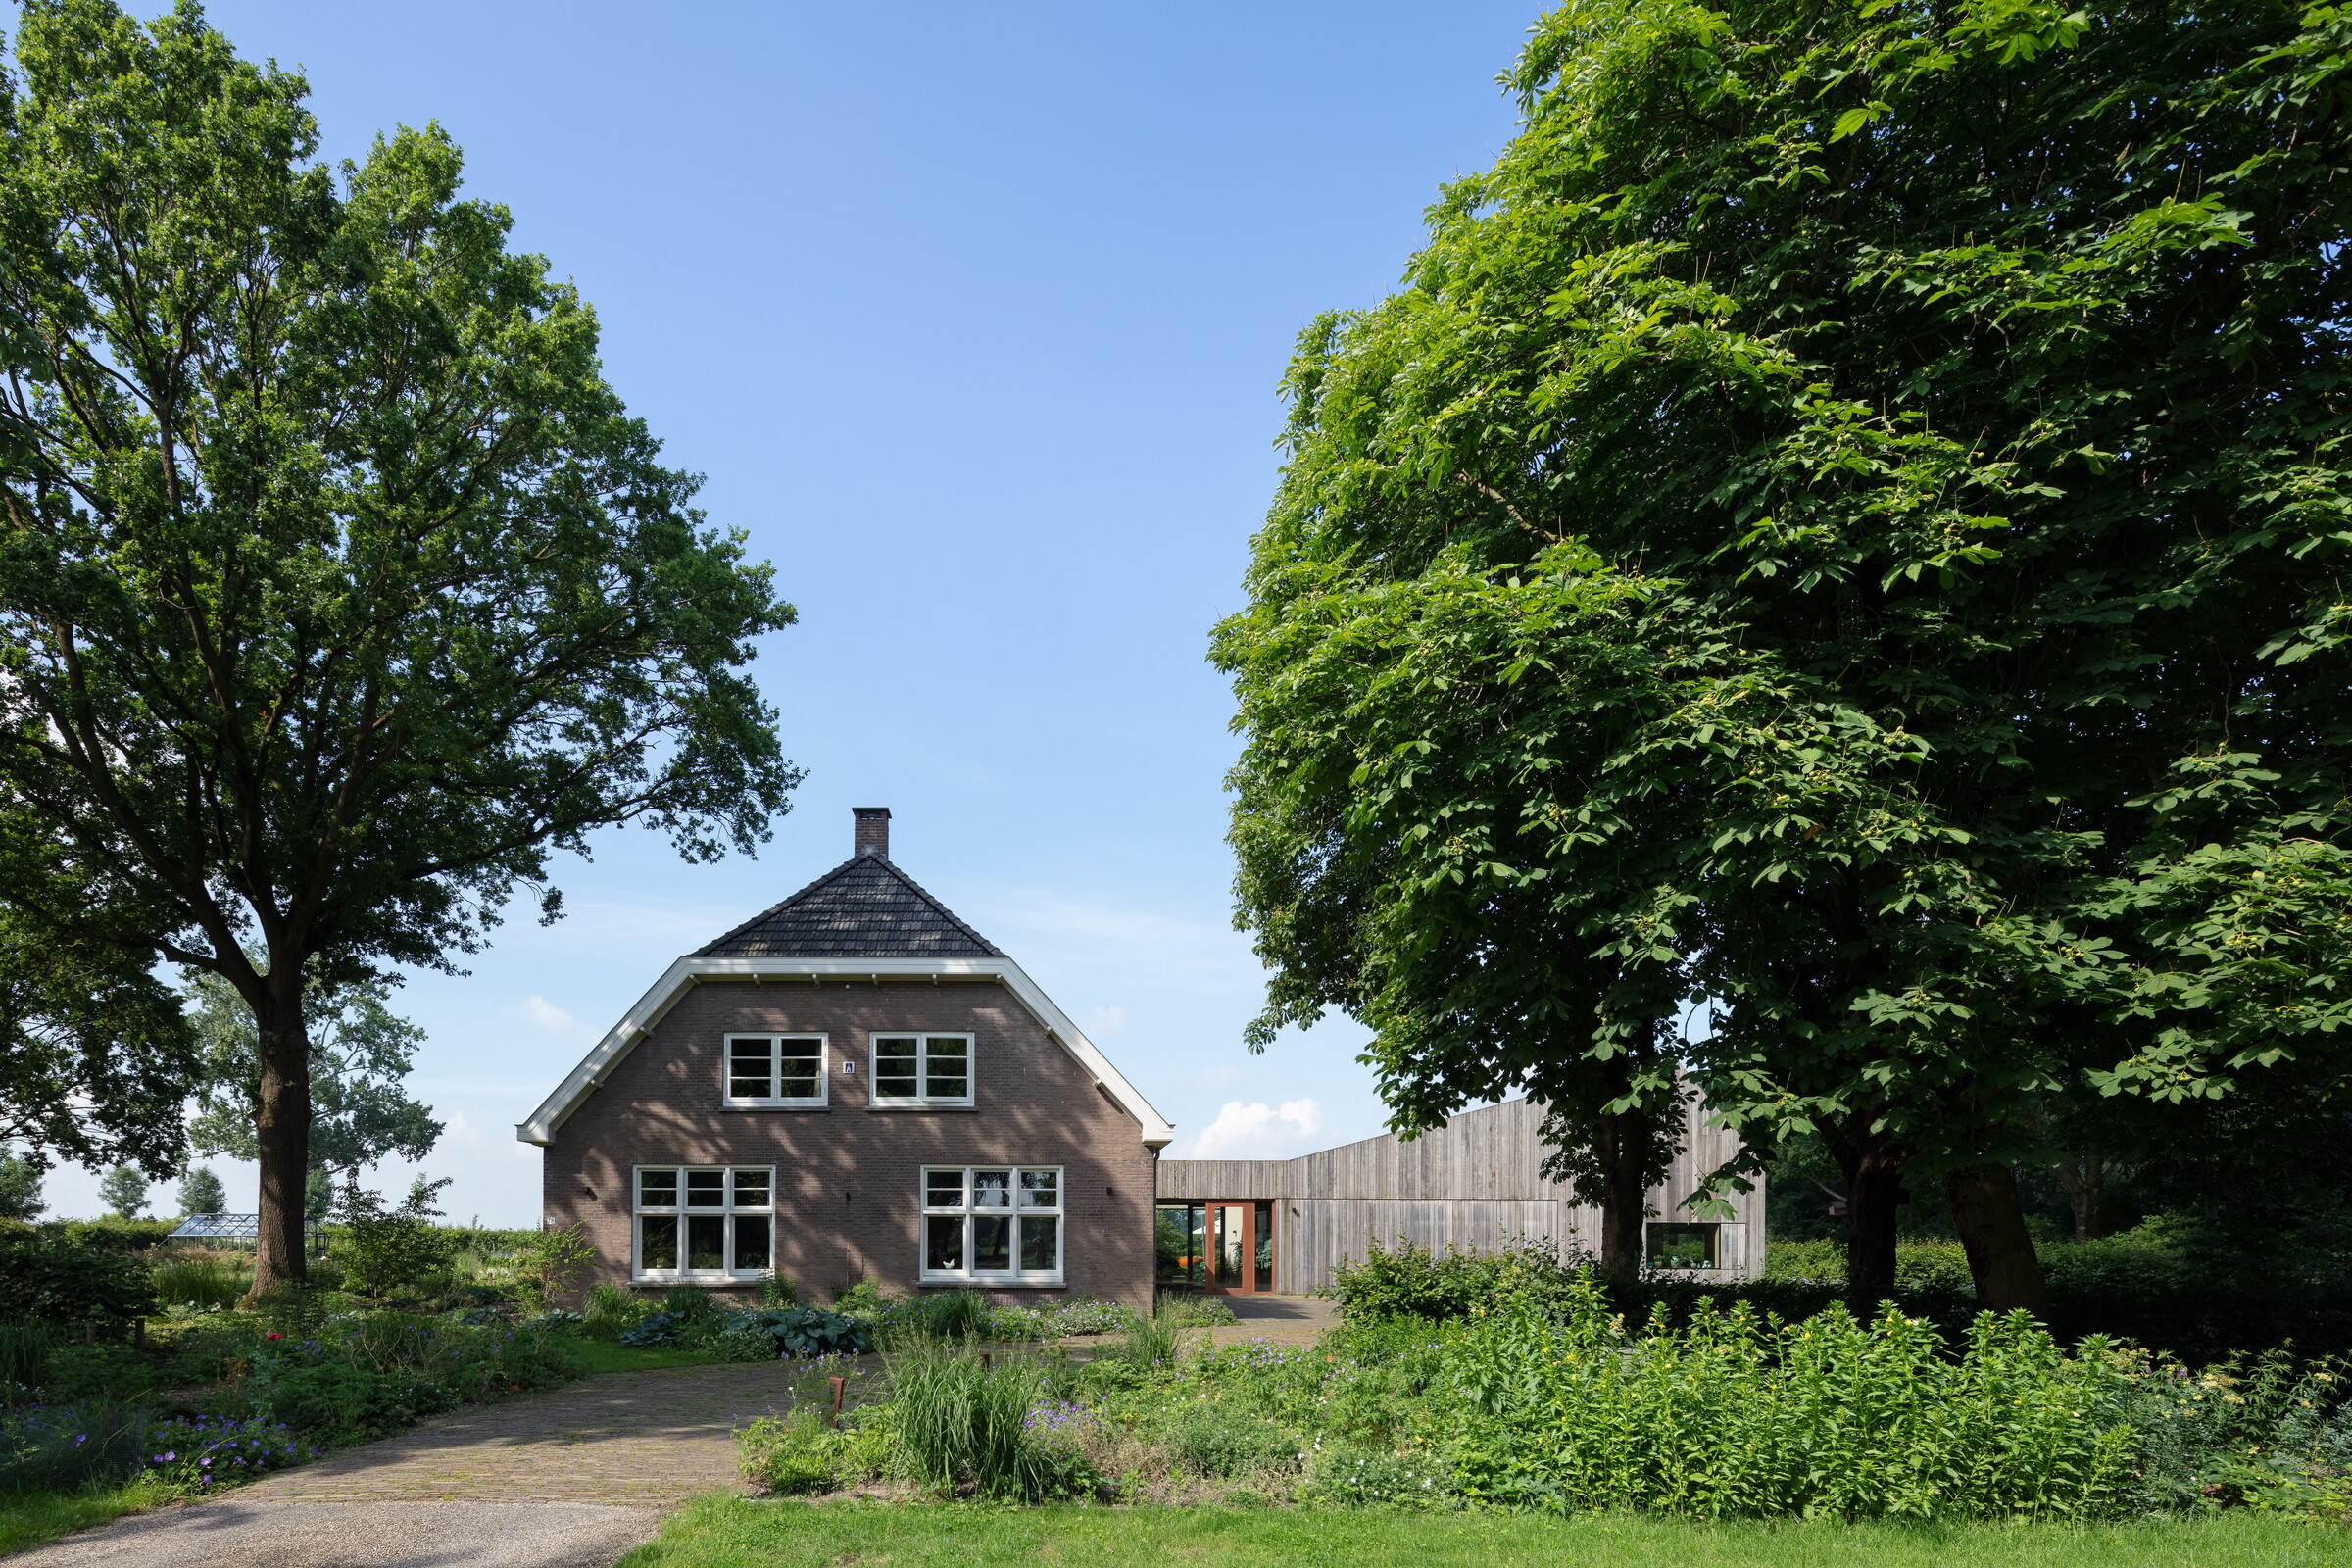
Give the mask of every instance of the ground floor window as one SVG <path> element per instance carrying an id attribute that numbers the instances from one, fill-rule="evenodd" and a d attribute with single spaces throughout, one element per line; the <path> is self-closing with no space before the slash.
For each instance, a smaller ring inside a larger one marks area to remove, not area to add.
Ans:
<path id="1" fill-rule="evenodd" d="M 633 1277 L 641 1280 L 692 1282 L 764 1278 L 771 1272 L 773 1240 L 773 1167 L 645 1166 L 635 1171 Z"/>
<path id="2" fill-rule="evenodd" d="M 1155 1217 L 1155 1276 L 1158 1284 L 1257 1293 L 1273 1291 L 1274 1251 L 1274 1219 L 1270 1200 L 1158 1204 Z"/>
<path id="3" fill-rule="evenodd" d="M 1000 1281 L 1008 1283 L 1060 1284 L 1063 1279 L 1064 1217 L 1061 1167 L 928 1167 L 922 1172 L 921 1279 L 925 1281 Z"/>
<path id="4" fill-rule="evenodd" d="M 1650 1268 L 1711 1270 L 1720 1267 L 1719 1226 L 1711 1223 L 1651 1223 L 1646 1226 L 1646 1259 Z"/>

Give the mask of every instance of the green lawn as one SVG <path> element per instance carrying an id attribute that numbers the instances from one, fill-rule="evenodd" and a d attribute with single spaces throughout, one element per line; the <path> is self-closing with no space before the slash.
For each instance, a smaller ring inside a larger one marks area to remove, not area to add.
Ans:
<path id="1" fill-rule="evenodd" d="M 0 1494 L 0 1554 L 14 1553 L 82 1529 L 102 1524 L 127 1513 L 159 1505 L 172 1494 L 150 1478 L 142 1477 L 122 1486 L 88 1489 L 71 1494 L 38 1491 Z"/>
<path id="2" fill-rule="evenodd" d="M 2352 1538 L 2342 1529 L 2244 1514 L 2090 1528 L 2026 1525 L 1915 1529 L 1817 1524 L 1699 1525 L 1618 1517 L 1565 1520 L 1506 1514 L 1426 1516 L 1366 1511 L 1061 1507 L 1022 1509 L 953 1505 L 808 1504 L 708 1495 L 669 1519 L 658 1540 L 622 1560 L 621 1568 L 1002 1568 L 1059 1564 L 1145 1568 L 1194 1564 L 1229 1568 L 2293 1568 L 2352 1562 Z"/>
<path id="3" fill-rule="evenodd" d="M 701 1351 L 671 1348 L 626 1348 L 611 1342 L 583 1339 L 576 1344 L 591 1372 L 598 1373 L 720 1364 L 720 1359 Z"/>

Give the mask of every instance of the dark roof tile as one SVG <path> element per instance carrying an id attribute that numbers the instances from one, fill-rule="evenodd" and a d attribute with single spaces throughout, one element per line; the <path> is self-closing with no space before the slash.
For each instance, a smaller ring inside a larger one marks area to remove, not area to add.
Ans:
<path id="1" fill-rule="evenodd" d="M 1004 955 L 879 854 L 855 857 L 784 901 L 698 951 L 696 956 L 762 956 L 905 957 L 1000 956 Z"/>

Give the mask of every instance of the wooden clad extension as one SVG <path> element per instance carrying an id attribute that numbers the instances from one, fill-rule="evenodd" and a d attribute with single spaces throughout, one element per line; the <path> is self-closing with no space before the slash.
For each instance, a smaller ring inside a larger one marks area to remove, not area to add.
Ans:
<path id="1" fill-rule="evenodd" d="M 1161 1201 L 1275 1200 L 1275 1290 L 1298 1295 L 1324 1286 L 1341 1260 L 1362 1257 L 1372 1240 L 1391 1246 L 1400 1238 L 1441 1252 L 1448 1246 L 1487 1251 L 1521 1241 L 1548 1242 L 1565 1257 L 1598 1250 L 1598 1211 L 1578 1203 L 1568 1186 L 1543 1179 L 1542 1107 L 1523 1099 L 1464 1113 L 1411 1141 L 1388 1134 L 1284 1161 L 1160 1160 L 1156 1191 Z M 1707 1173 L 1738 1151 L 1735 1136 L 1707 1125 L 1703 1105 L 1691 1106 L 1684 1151 L 1649 1200 L 1652 1225 L 1703 1231 L 1714 1261 L 1702 1277 L 1749 1278 L 1761 1269 L 1764 1233 L 1764 1192 L 1761 1177 L 1752 1193 L 1730 1195 L 1728 1219 L 1696 1215 L 1682 1206 Z"/>

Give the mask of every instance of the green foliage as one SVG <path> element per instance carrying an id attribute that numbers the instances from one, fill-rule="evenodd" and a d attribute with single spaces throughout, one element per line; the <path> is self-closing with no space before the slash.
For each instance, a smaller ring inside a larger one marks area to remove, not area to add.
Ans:
<path id="1" fill-rule="evenodd" d="M 737 1314 L 727 1320 L 721 1333 L 723 1338 L 741 1337 L 760 1343 L 765 1357 L 792 1356 L 850 1355 L 867 1353 L 874 1348 L 868 1329 L 855 1318 L 814 1307 L 798 1305 L 778 1308 L 762 1308 Z"/>
<path id="2" fill-rule="evenodd" d="M 736 1435 L 744 1474 L 777 1495 L 837 1491 L 878 1478 L 889 1468 L 893 1428 L 863 1411 L 837 1427 L 829 1423 L 823 1410 L 814 1405 L 803 1405 L 783 1419 L 761 1418 Z"/>
<path id="3" fill-rule="evenodd" d="M 127 996 L 159 959 L 221 976 L 260 1019 L 259 1050 L 287 1091 L 263 1120 L 265 1234 L 264 1279 L 299 1272 L 292 1208 L 308 1164 L 306 987 L 361 984 L 391 965 L 441 966 L 485 939 L 520 885 L 558 913 L 549 861 L 601 827 L 635 822 L 666 832 L 692 859 L 757 844 L 796 784 L 767 706 L 741 673 L 758 638 L 793 620 L 764 567 L 692 508 L 695 478 L 661 466 L 658 443 L 603 377 L 593 310 L 537 256 L 509 249 L 512 216 L 492 202 L 461 199 L 462 155 L 440 127 L 395 130 L 337 168 L 324 166 L 299 75 L 243 60 L 193 5 L 144 25 L 106 0 L 47 0 L 23 12 L 0 140 L 0 287 L 8 318 L 0 609 L 0 882 L 33 956 L 93 944 Z M 184 1048 L 143 1054 L 123 1013 L 102 1061 L 156 1138 L 178 1148 Z M 235 944 L 240 931 L 268 940 L 262 963 Z"/>
<path id="4" fill-rule="evenodd" d="M 589 1294 L 584 1314 L 586 1331 L 590 1337 L 601 1341 L 617 1342 L 624 1331 L 634 1326 L 652 1311 L 651 1303 L 625 1287 L 610 1282 L 603 1282 L 594 1287 Z"/>
<path id="5" fill-rule="evenodd" d="M 125 1220 L 139 1219 L 150 1205 L 148 1180 L 134 1167 L 122 1165 L 114 1167 L 105 1174 L 99 1185 L 99 1195 L 115 1218 Z"/>
<path id="6" fill-rule="evenodd" d="M 251 1288 L 250 1266 L 218 1254 L 183 1254 L 167 1258 L 154 1265 L 149 1276 L 154 1298 L 166 1307 L 192 1306 L 208 1309 L 229 1309 L 235 1307 Z"/>
<path id="7" fill-rule="evenodd" d="M 1460 1317 L 1507 1294 L 1564 1300 L 1575 1271 L 1563 1267 L 1555 1249 L 1539 1243 L 1521 1243 L 1493 1252 L 1448 1247 L 1441 1256 L 1400 1236 L 1393 1248 L 1371 1239 L 1363 1259 L 1343 1259 L 1326 1292 L 1349 1320 L 1411 1317 L 1435 1321 Z"/>
<path id="8" fill-rule="evenodd" d="M 140 953 L 91 939 L 88 930 L 61 930 L 0 901 L 0 1124 L 21 1147 L 8 1152 L 25 1165 L 11 1177 L 20 1211 L 7 1216 L 29 1220 L 39 1210 L 37 1174 L 56 1155 L 88 1167 L 130 1162 L 161 1178 L 179 1165 L 186 1139 L 179 1106 L 197 1072 L 193 1042 L 174 997 L 156 980 Z M 0 628 L 0 666 L 14 666 Z"/>
<path id="9" fill-rule="evenodd" d="M 544 1308 L 556 1298 L 568 1294 L 580 1272 L 594 1261 L 597 1254 L 582 1226 L 551 1227 L 534 1234 L 517 1267 L 517 1282 L 528 1304 Z"/>
<path id="10" fill-rule="evenodd" d="M 2337 9 L 2247 0 L 2195 11 L 2129 3 L 2075 15 L 2029 7 L 1578 0 L 1544 16 L 1508 79 L 1526 118 L 1494 168 L 1448 187 L 1398 293 L 1303 332 L 1289 375 L 1291 463 L 1252 554 L 1250 607 L 1216 631 L 1248 744 L 1233 778 L 1241 909 L 1273 975 L 1258 1034 L 1340 1007 L 1372 1024 L 1384 1097 L 1404 1126 L 1587 1059 L 1630 1067 L 1616 1106 L 1636 1109 L 1675 1063 L 1639 1054 L 1654 1020 L 1704 999 L 1717 1016 L 1674 1053 L 1760 1161 L 1780 1137 L 1819 1133 L 1848 1173 L 1864 1283 L 1879 1286 L 1901 1180 L 2043 1153 L 2037 1104 L 2090 1105 L 2155 1145 L 2233 1098 L 2257 1102 L 2237 1134 L 2252 1150 L 2275 1109 L 2340 1110 L 2352 950 L 2351 728 L 2352 429 L 2335 387 L 2352 321 L 2338 248 L 2352 217 L 2334 144 L 2351 22 Z"/>
<path id="11" fill-rule="evenodd" d="M 1071 1456 L 1032 1436 L 1027 1422 L 1040 1391 L 1040 1368 L 1028 1358 L 1004 1356 L 985 1362 L 977 1352 L 934 1340 L 898 1354 L 889 1365 L 893 1464 L 906 1478 L 934 1491 L 1022 1500 L 1073 1494 L 1092 1480 Z"/>
<path id="12" fill-rule="evenodd" d="M 37 1232 L 0 1236 L 0 1320 L 31 1320 L 61 1324 L 94 1323 L 110 1334 L 123 1332 L 132 1321 L 156 1311 L 147 1264 L 126 1252 L 87 1247 Z"/>
<path id="13" fill-rule="evenodd" d="M 34 1221 L 46 1205 L 42 1194 L 41 1171 L 29 1161 L 14 1153 L 0 1155 L 0 1220 L 26 1222 Z"/>
<path id="14" fill-rule="evenodd" d="M 312 1108 L 309 1156 L 324 1177 L 357 1171 L 389 1156 L 418 1162 L 430 1152 L 444 1128 L 426 1106 L 407 1095 L 402 1087 L 425 1033 L 389 1009 L 389 985 L 379 977 L 334 984 L 314 974 L 304 985 Z M 192 970 L 186 976 L 192 1024 L 205 1065 L 188 1137 L 195 1152 L 250 1161 L 260 1157 L 255 1119 L 261 1072 L 258 1021 L 247 999 L 220 974 Z"/>
<path id="15" fill-rule="evenodd" d="M 39 1322 L 0 1322 L 0 1391 L 13 1384 L 12 1397 L 0 1397 L 0 1402 L 13 1402 L 22 1396 L 21 1392 L 36 1389 L 45 1382 L 53 1346 L 53 1338 L 48 1325 Z"/>
<path id="16" fill-rule="evenodd" d="M 1794 1327 L 1762 1321 L 1745 1308 L 1701 1315 L 1680 1330 L 1654 1323 L 1628 1346 L 1604 1296 L 1587 1285 L 1556 1323 L 1511 1302 L 1473 1317 L 1452 1340 L 1433 1403 L 1458 1411 L 1446 1428 L 1419 1435 L 1452 1467 L 1460 1494 L 1474 1501 L 1573 1511 L 1618 1506 L 1694 1516 L 1777 1516 L 1920 1520 L 1964 1517 L 2101 1517 L 2123 1510 L 2132 1479 L 2132 1430 L 2118 1419 L 2115 1381 L 2097 1345 L 2071 1360 L 2026 1316 L 1979 1317 L 1955 1358 L 1933 1326 L 1891 1308 L 1866 1327 L 1836 1306 Z"/>
<path id="17" fill-rule="evenodd" d="M 553 1384 L 577 1375 L 581 1365 L 563 1331 L 539 1326 L 472 1326 L 410 1314 L 386 1312 L 339 1315 L 321 1322 L 304 1334 L 261 1341 L 252 1347 L 247 1388 L 256 1413 L 307 1433 L 337 1440 L 381 1436 L 429 1413 Z"/>
<path id="18" fill-rule="evenodd" d="M 184 1171 L 180 1177 L 177 1196 L 179 1212 L 182 1217 L 225 1212 L 228 1203 L 225 1190 L 218 1175 L 208 1167 L 201 1166 Z"/>
<path id="19" fill-rule="evenodd" d="M 349 1289 L 364 1296 L 386 1299 L 401 1293 L 425 1294 L 444 1283 L 456 1249 L 454 1237 L 432 1225 L 432 1194 L 442 1183 L 427 1186 L 422 1178 L 399 1207 L 387 1210 L 380 1196 L 352 1184 L 343 1194 L 338 1214 L 339 1225 L 331 1240 L 330 1256 L 342 1267 Z"/>

